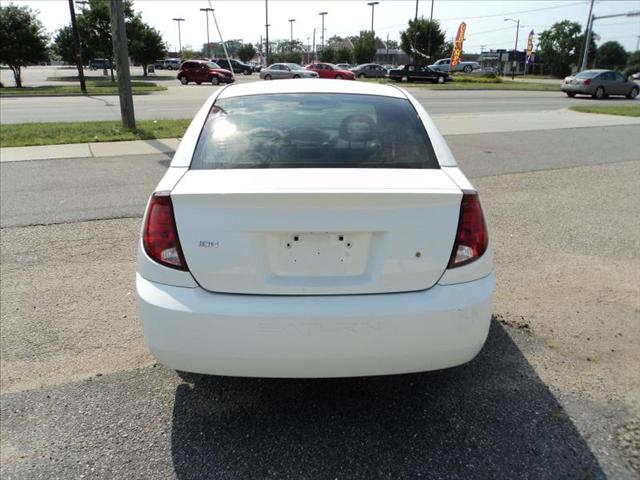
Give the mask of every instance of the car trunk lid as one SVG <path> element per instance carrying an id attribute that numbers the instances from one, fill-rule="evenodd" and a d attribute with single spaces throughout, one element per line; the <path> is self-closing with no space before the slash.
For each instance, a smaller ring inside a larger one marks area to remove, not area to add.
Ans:
<path id="1" fill-rule="evenodd" d="M 456 234 L 462 192 L 441 169 L 292 169 L 273 169 L 189 170 L 171 193 L 178 232 L 187 264 L 196 281 L 206 290 L 230 293 L 298 295 L 356 294 L 397 292 L 427 289 L 434 285 L 446 269 Z"/>

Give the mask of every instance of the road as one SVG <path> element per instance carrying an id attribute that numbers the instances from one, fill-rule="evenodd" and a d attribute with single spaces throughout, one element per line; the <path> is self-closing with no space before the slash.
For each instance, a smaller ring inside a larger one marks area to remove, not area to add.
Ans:
<path id="1" fill-rule="evenodd" d="M 135 251 L 145 199 L 169 161 L 161 156 L 0 163 L 2 220 L 1 261 L 0 409 L 0 475 L 4 478 L 393 478 L 638 478 L 630 463 L 640 464 L 633 442 L 640 439 L 640 365 L 637 290 L 640 261 L 637 246 L 640 230 L 635 211 L 640 164 L 637 125 L 569 130 L 450 136 L 448 140 L 459 161 L 480 192 L 493 232 L 498 283 L 491 334 L 482 354 L 466 366 L 439 372 L 380 378 L 306 381 L 215 378 L 186 382 L 153 361 L 145 348 L 136 316 L 134 294 Z"/>
<path id="2" fill-rule="evenodd" d="M 519 111 L 541 111 L 562 109 L 572 105 L 592 105 L 594 100 L 587 98 L 578 98 L 570 99 L 559 92 L 483 91 L 437 91 L 418 87 L 410 88 L 412 92 L 426 107 L 429 112 L 434 115 L 440 114 Z M 3 98 L 0 104 L 0 118 L 2 123 L 112 120 L 120 119 L 118 96 L 78 97 Z M 194 115 L 207 97 L 217 88 L 210 85 L 194 85 L 182 86 L 168 72 L 161 72 L 158 76 L 148 78 L 168 87 L 168 91 L 135 96 L 134 103 L 137 119 L 160 119 L 189 118 Z M 39 67 L 27 70 L 33 85 L 59 83 L 68 85 L 68 82 L 46 82 L 47 77 L 70 75 L 72 70 Z M 637 104 L 640 100 L 629 100 L 622 98 L 612 98 L 598 101 L 598 105 L 609 104 Z M 249 76 L 237 75 L 237 81 L 241 83 L 258 80 L 258 75 Z M 142 73 L 135 69 L 134 74 Z M 99 76 L 96 72 L 91 72 L 95 76 Z"/>

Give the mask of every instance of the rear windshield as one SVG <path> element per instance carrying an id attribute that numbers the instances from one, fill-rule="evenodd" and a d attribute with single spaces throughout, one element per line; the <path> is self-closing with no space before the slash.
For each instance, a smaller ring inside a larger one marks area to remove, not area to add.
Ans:
<path id="1" fill-rule="evenodd" d="M 599 71 L 592 71 L 586 70 L 576 74 L 575 78 L 593 78 L 603 72 Z"/>
<path id="2" fill-rule="evenodd" d="M 297 168 L 439 168 L 426 132 L 413 106 L 405 99 L 371 95 L 306 93 L 308 94 L 276 94 L 233 97 L 216 101 L 201 133 L 191 164 L 191 169 Z"/>

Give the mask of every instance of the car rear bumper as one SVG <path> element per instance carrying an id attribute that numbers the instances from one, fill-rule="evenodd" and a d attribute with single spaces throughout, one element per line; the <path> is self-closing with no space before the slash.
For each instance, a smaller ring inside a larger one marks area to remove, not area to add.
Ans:
<path id="1" fill-rule="evenodd" d="M 339 377 L 394 374 L 442 369 L 466 363 L 475 357 L 485 342 L 489 328 L 495 279 L 493 274 L 473 282 L 445 286 L 437 285 L 426 291 L 392 294 L 317 296 L 272 296 L 217 294 L 198 288 L 173 287 L 149 281 L 137 274 L 137 289 L 139 300 L 139 311 L 146 341 L 151 351 L 160 362 L 174 369 L 207 374 L 258 377 Z"/>
<path id="2" fill-rule="evenodd" d="M 586 94 L 590 95 L 594 92 L 590 85 L 581 85 L 579 84 L 575 85 L 562 83 L 561 86 L 561 91 L 566 92 L 581 94 Z"/>

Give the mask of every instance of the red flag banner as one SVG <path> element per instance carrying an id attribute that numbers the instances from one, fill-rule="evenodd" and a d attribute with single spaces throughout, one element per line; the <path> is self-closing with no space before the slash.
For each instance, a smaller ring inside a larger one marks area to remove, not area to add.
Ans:
<path id="1" fill-rule="evenodd" d="M 456 66 L 459 63 L 466 29 L 466 23 L 462 22 L 459 26 L 455 40 L 454 46 L 450 61 L 450 70 Z"/>

